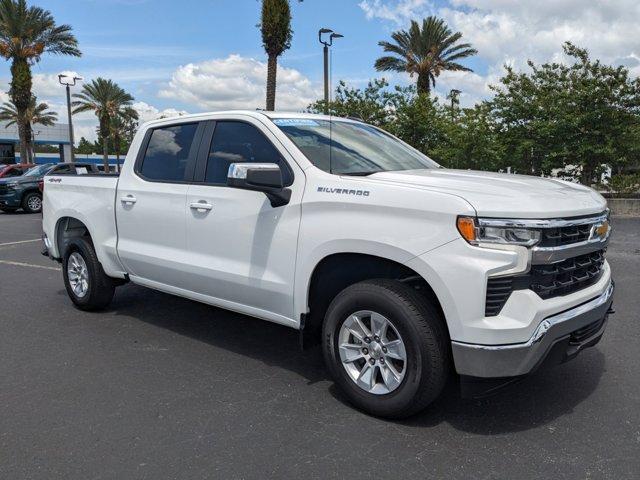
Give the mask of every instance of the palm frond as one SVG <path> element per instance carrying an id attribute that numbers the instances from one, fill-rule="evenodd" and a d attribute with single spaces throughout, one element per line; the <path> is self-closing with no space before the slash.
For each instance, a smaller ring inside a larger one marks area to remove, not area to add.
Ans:
<path id="1" fill-rule="evenodd" d="M 377 59 L 374 65 L 377 71 L 394 71 L 401 72 L 406 70 L 407 63 L 406 60 L 400 58 L 389 56 L 385 56 Z"/>
<path id="2" fill-rule="evenodd" d="M 374 65 L 378 71 L 386 70 L 403 71 L 412 74 L 418 74 L 419 78 L 426 78 L 430 81 L 419 83 L 419 88 L 425 88 L 430 84 L 435 86 L 436 78 L 444 70 L 471 71 L 469 67 L 465 67 L 454 61 L 475 55 L 477 51 L 468 43 L 459 43 L 462 37 L 461 32 L 452 32 L 444 21 L 434 16 L 429 16 L 423 20 L 421 24 L 412 19 L 408 30 L 401 30 L 391 33 L 392 42 L 383 41 L 379 42 L 384 52 L 394 54 L 398 56 L 384 56 L 377 59 Z M 428 93 L 424 91 L 419 93 Z"/>

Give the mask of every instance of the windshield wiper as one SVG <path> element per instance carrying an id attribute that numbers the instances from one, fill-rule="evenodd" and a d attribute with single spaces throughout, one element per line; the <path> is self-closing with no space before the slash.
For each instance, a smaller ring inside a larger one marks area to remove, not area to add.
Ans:
<path id="1" fill-rule="evenodd" d="M 339 173 L 339 175 L 350 176 L 367 176 L 376 173 L 382 172 L 384 170 L 371 170 L 373 171 L 369 171 L 349 172 L 343 172 Z"/>

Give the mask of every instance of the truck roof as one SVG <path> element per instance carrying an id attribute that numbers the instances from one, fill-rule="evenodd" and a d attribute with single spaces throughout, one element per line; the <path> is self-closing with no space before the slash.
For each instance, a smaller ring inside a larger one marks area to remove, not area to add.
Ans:
<path id="1" fill-rule="evenodd" d="M 222 111 L 214 111 L 170 117 L 154 120 L 145 123 L 145 125 L 160 125 L 174 122 L 177 120 L 203 120 L 215 115 L 243 115 L 255 118 L 264 118 L 265 116 L 271 119 L 282 118 L 304 118 L 322 120 L 326 120 L 339 118 L 346 121 L 356 121 L 358 120 L 326 115 L 301 112 L 275 111 L 253 110 L 226 110 Z"/>

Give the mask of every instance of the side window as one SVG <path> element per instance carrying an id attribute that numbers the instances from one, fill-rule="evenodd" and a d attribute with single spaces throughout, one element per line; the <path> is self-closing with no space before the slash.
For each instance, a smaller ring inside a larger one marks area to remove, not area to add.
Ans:
<path id="1" fill-rule="evenodd" d="M 248 123 L 232 121 L 218 121 L 216 125 L 208 157 L 205 178 L 205 183 L 226 184 L 229 166 L 233 163 L 249 162 L 254 163 L 275 163 L 281 166 L 285 186 L 290 184 L 292 180 L 290 169 L 271 142 L 255 127 Z"/>
<path id="2" fill-rule="evenodd" d="M 190 158 L 195 154 L 194 139 L 198 124 L 192 123 L 163 127 L 154 129 L 149 140 L 139 171 L 146 179 L 158 181 L 183 181 L 187 164 Z"/>

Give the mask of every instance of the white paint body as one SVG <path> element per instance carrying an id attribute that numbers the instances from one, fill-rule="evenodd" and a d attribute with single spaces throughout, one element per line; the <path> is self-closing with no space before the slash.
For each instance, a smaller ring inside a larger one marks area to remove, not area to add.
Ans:
<path id="1" fill-rule="evenodd" d="M 543 318 L 580 304 L 604 292 L 611 280 L 608 264 L 599 282 L 569 295 L 543 300 L 530 290 L 515 290 L 498 316 L 484 317 L 487 276 L 520 268 L 524 247 L 506 250 L 473 247 L 464 241 L 455 227 L 458 215 L 512 218 L 545 219 L 595 214 L 606 209 L 606 201 L 592 189 L 571 183 L 528 176 L 440 169 L 378 173 L 364 177 L 331 175 L 315 167 L 268 117 L 306 117 L 306 114 L 265 114 L 257 112 L 222 112 L 155 121 L 143 125 L 133 141 L 120 176 L 66 176 L 55 182 L 45 181 L 43 217 L 43 229 L 49 239 L 55 239 L 58 222 L 63 217 L 77 218 L 87 226 L 106 274 L 115 277 L 129 276 L 132 282 L 299 329 L 301 316 L 308 311 L 309 282 L 316 266 L 327 256 L 339 253 L 362 253 L 388 259 L 409 266 L 429 283 L 441 303 L 452 341 L 496 345 L 527 341 Z M 134 172 L 134 163 L 146 131 L 158 126 L 212 119 L 244 120 L 259 128 L 280 152 L 294 172 L 291 201 L 285 206 L 273 208 L 263 193 L 218 186 L 146 182 Z M 369 191 L 369 196 L 343 195 L 319 191 L 319 187 Z M 189 204 L 203 200 L 213 205 L 213 209 L 205 213 L 194 211 Z M 129 195 L 136 196 L 135 204 L 124 205 L 120 200 Z M 55 257 L 63 256 L 54 241 L 50 253 Z"/>

